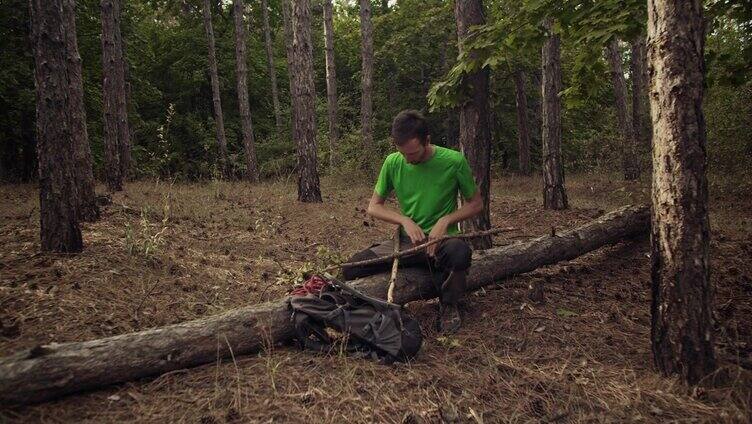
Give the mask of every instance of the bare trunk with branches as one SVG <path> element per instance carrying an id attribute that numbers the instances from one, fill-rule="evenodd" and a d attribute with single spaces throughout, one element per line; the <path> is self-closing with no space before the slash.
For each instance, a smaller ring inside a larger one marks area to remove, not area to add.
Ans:
<path id="1" fill-rule="evenodd" d="M 96 203 L 95 186 L 92 164 L 92 158 L 87 129 L 81 63 L 81 59 L 78 49 L 77 42 L 75 12 L 75 0 L 63 0 L 63 7 L 64 18 L 63 22 L 66 45 L 66 54 L 69 85 L 69 101 L 71 124 L 71 134 L 73 138 L 73 147 L 72 152 L 77 193 L 77 208 L 79 219 L 86 221 L 93 221 L 99 218 L 99 209 Z"/>
<path id="2" fill-rule="evenodd" d="M 269 21 L 269 14 L 267 0 L 261 0 L 263 26 L 265 45 L 267 57 L 267 63 L 271 86 L 276 128 L 278 134 L 282 132 L 283 126 L 277 83 L 276 70 L 274 63 L 273 46 Z"/>
<path id="3" fill-rule="evenodd" d="M 118 144 L 120 171 L 123 181 L 128 181 L 131 176 L 131 143 L 130 128 L 128 118 L 128 95 L 126 79 L 126 60 L 124 46 L 124 42 L 121 29 L 123 0 L 116 0 L 112 3 L 116 5 L 114 32 L 115 40 L 115 50 L 117 57 L 117 111 L 118 133 Z"/>
<path id="4" fill-rule="evenodd" d="M 518 136 L 518 162 L 520 174 L 527 176 L 531 175 L 530 152 L 530 137 L 527 112 L 527 97 L 525 85 L 526 76 L 524 70 L 520 67 L 515 70 L 514 77 L 516 101 L 517 128 Z"/>
<path id="5" fill-rule="evenodd" d="M 465 89 L 469 91 L 469 100 L 460 105 L 460 125 L 459 144 L 469 163 L 483 199 L 483 210 L 480 214 L 461 223 L 463 231 L 481 231 L 490 228 L 490 214 L 489 210 L 490 194 L 490 170 L 491 136 L 490 130 L 488 93 L 489 89 L 489 70 L 481 69 L 476 72 L 467 76 Z M 481 25 L 485 23 L 482 0 L 455 1 L 455 15 L 457 26 L 457 33 L 460 51 L 464 50 L 464 41 L 469 35 L 471 26 Z M 492 242 L 490 237 L 483 237 L 472 240 L 471 243 L 475 249 L 487 249 L 491 247 Z"/>
<path id="6" fill-rule="evenodd" d="M 627 100 L 626 84 L 622 66 L 622 57 L 617 39 L 613 38 L 607 48 L 607 58 L 609 63 L 614 94 L 614 101 L 621 140 L 622 169 L 625 180 L 629 181 L 638 179 L 640 175 L 639 161 L 638 159 L 632 117 L 628 109 Z"/>
<path id="7" fill-rule="evenodd" d="M 333 12 L 332 0 L 324 0 L 323 8 L 324 12 L 325 53 L 326 59 L 327 106 L 329 130 L 329 164 L 330 168 L 334 166 L 335 162 L 335 149 L 338 143 L 339 135 L 338 122 L 337 113 L 338 115 L 337 94 L 336 71 L 334 56 Z"/>
<path id="8" fill-rule="evenodd" d="M 633 130 L 640 151 L 649 151 L 652 144 L 652 131 L 649 114 L 649 105 L 647 83 L 648 77 L 647 73 L 645 40 L 644 36 L 638 36 L 631 44 L 631 48 L 630 69 L 632 77 L 632 104 Z"/>
<path id="9" fill-rule="evenodd" d="M 372 114 L 373 69 L 373 28 L 371 20 L 372 15 L 371 4 L 371 0 L 360 0 L 360 22 L 361 36 L 362 76 L 361 119 L 361 127 L 363 155 L 362 159 L 364 168 L 367 166 L 369 155 L 373 147 Z"/>
<path id="10" fill-rule="evenodd" d="M 102 70 L 103 82 L 103 111 L 105 175 L 108 190 L 113 192 L 122 190 L 123 178 L 121 161 L 119 121 L 119 102 L 118 97 L 125 94 L 119 92 L 120 85 L 119 80 L 120 57 L 117 39 L 115 32 L 119 25 L 119 0 L 101 0 L 102 37 L 102 56 L 103 66 Z"/>
<path id="11" fill-rule="evenodd" d="M 250 106 L 248 96 L 245 33 L 244 13 L 245 9 L 243 0 L 234 0 L 233 4 L 234 22 L 235 26 L 236 70 L 238 103 L 243 139 L 246 167 L 246 178 L 253 183 L 259 181 L 259 174 L 255 151 L 255 144 Z"/>
<path id="12" fill-rule="evenodd" d="M 69 80 L 67 59 L 68 59 L 63 0 L 30 0 L 30 11 L 32 26 L 32 42 L 34 55 L 36 92 L 36 124 L 39 177 L 41 251 L 64 252 L 80 252 L 83 246 L 77 211 L 78 200 L 72 151 L 76 148 L 75 139 L 80 136 L 72 133 L 81 117 L 71 115 L 72 110 L 68 92 Z"/>
<path id="13" fill-rule="evenodd" d="M 216 134 L 220 156 L 220 169 L 223 176 L 228 176 L 228 160 L 227 145 L 223 117 L 217 65 L 215 41 L 212 23 L 210 0 L 203 0 L 203 17 L 207 41 L 208 57 L 210 77 L 212 90 L 212 97 L 215 120 Z"/>
<path id="14" fill-rule="evenodd" d="M 283 15 L 283 25 L 285 41 L 287 65 L 288 65 L 288 76 L 291 113 L 292 122 L 295 123 L 294 92 L 295 88 L 293 80 L 293 39 L 292 16 L 292 0 L 281 0 Z"/>
<path id="15" fill-rule="evenodd" d="M 294 88 L 293 93 L 293 133 L 297 149 L 298 167 L 298 200 L 304 202 L 322 202 L 317 167 L 316 133 L 315 118 L 315 95 L 311 33 L 310 0 L 294 0 L 292 7 L 293 50 L 292 75 Z"/>
<path id="16" fill-rule="evenodd" d="M 560 51 L 560 36 L 553 33 L 553 24 L 551 19 L 547 19 L 545 25 L 548 33 L 542 49 L 542 162 L 544 186 L 544 208 L 558 210 L 569 208 L 564 183 L 564 174 L 561 153 L 561 100 L 559 94 L 562 90 L 562 81 Z"/>

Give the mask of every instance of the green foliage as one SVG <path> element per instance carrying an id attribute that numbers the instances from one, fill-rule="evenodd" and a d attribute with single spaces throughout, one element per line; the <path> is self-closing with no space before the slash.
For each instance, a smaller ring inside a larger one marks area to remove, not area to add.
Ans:
<path id="1" fill-rule="evenodd" d="M 463 78 L 483 67 L 493 70 L 537 66 L 541 45 L 546 35 L 541 23 L 547 18 L 554 19 L 553 32 L 560 35 L 574 52 L 572 65 L 569 69 L 572 75 L 572 81 L 562 94 L 570 106 L 584 106 L 585 98 L 598 94 L 591 89 L 606 70 L 601 58 L 601 50 L 612 38 L 631 39 L 644 32 L 646 19 L 645 2 L 641 0 L 567 0 L 563 1 L 545 0 L 526 0 L 521 2 L 501 2 L 504 12 L 495 20 L 474 28 L 458 61 L 443 79 L 433 85 L 429 94 L 429 101 L 433 110 L 456 106 L 463 101 Z"/>
<path id="2" fill-rule="evenodd" d="M 29 21 L 28 2 L 20 0 L 9 0 L 0 7 L 0 66 L 0 138 L 0 180 L 28 180 L 34 176 L 35 168 L 35 140 L 34 134 L 35 100 L 32 50 L 26 31 Z"/>
<path id="3" fill-rule="evenodd" d="M 340 133 L 334 168 L 330 168 L 326 99 L 322 9 L 313 1 L 312 18 L 319 170 L 350 182 L 354 174 L 370 180 L 392 147 L 389 138 L 390 121 L 397 112 L 410 107 L 427 113 L 434 143 L 455 145 L 458 128 L 456 107 L 465 99 L 464 77 L 480 68 L 491 69 L 490 97 L 492 113 L 493 161 L 515 163 L 517 132 L 513 72 L 520 68 L 526 75 L 533 163 L 540 157 L 540 51 L 545 34 L 541 22 L 548 17 L 555 18 L 554 31 L 562 37 L 563 88 L 563 152 L 567 169 L 619 168 L 618 145 L 610 79 L 602 49 L 614 36 L 628 43 L 646 30 L 645 0 L 485 0 L 487 24 L 472 29 L 463 54 L 458 53 L 453 0 L 399 0 L 383 11 L 377 2 L 373 8 L 375 60 L 373 104 L 374 145 L 364 152 L 360 132 L 361 64 L 359 15 L 356 1 L 335 1 L 334 27 Z M 210 179 L 218 174 L 217 147 L 207 60 L 206 41 L 199 1 L 131 0 L 125 2 L 122 30 L 124 35 L 131 87 L 129 116 L 133 141 L 133 157 L 137 177 Z M 710 160 L 713 169 L 741 172 L 738 158 L 750 153 L 749 93 L 752 58 L 752 8 L 749 3 L 729 0 L 706 0 L 707 38 L 707 83 L 706 106 Z M 8 0 L 0 10 L 0 161 L 0 181 L 35 179 L 35 98 L 27 2 Z M 260 2 L 247 2 L 247 56 L 249 93 L 259 165 L 263 178 L 294 178 L 297 158 L 290 130 L 289 88 L 280 0 L 269 0 L 275 63 L 284 127 L 279 134 L 276 129 L 262 28 Z M 88 130 L 97 177 L 102 175 L 103 158 L 101 28 L 99 0 L 77 1 L 77 27 L 79 48 L 82 59 Z M 230 2 L 211 2 L 220 80 L 220 87 L 232 174 L 241 176 L 245 167 L 235 79 L 234 25 Z M 360 170 L 364 157 L 370 164 L 370 170 Z"/>

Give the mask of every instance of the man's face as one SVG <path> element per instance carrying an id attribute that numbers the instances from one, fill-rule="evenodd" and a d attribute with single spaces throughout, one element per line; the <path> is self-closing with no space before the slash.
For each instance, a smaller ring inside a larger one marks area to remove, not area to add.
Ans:
<path id="1" fill-rule="evenodd" d="M 407 162 L 411 164 L 417 164 L 423 161 L 425 158 L 427 147 L 427 143 L 426 145 L 422 144 L 420 139 L 416 137 L 410 140 L 401 146 L 396 146 L 397 150 L 402 154 Z"/>

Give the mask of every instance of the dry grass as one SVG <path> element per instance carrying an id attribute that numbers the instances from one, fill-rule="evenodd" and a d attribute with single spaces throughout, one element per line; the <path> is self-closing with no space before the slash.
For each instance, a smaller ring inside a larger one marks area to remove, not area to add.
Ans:
<path id="1" fill-rule="evenodd" d="M 444 339 L 431 330 L 436 304 L 418 301 L 408 306 L 424 325 L 427 340 L 415 363 L 385 367 L 337 354 L 319 356 L 280 346 L 268 346 L 266 351 L 31 407 L 0 410 L 0 421 L 87 422 L 447 422 L 744 422 L 750 419 L 752 382 L 748 371 L 734 364 L 740 361 L 749 368 L 752 349 L 752 266 L 747 259 L 752 249 L 748 198 L 714 186 L 712 210 L 714 238 L 712 245 L 720 370 L 708 386 L 694 392 L 654 372 L 649 343 L 649 265 L 646 240 L 608 247 L 561 265 L 543 268 L 470 294 L 465 326 L 459 335 Z M 301 272 L 346 256 L 376 240 L 390 237 L 390 227 L 368 220 L 363 209 L 372 190 L 366 185 L 345 185 L 324 180 L 325 203 L 316 205 L 298 204 L 292 183 L 247 184 L 218 182 L 191 185 L 150 182 L 131 183 L 96 223 L 84 224 L 85 252 L 74 257 L 38 254 L 37 194 L 31 186 L 1 186 L 0 227 L 0 355 L 40 343 L 84 340 L 165 325 L 281 296 Z M 504 176 L 494 184 L 492 206 L 494 224 L 520 228 L 524 237 L 578 225 L 622 204 L 647 201 L 646 183 L 624 183 L 616 176 L 590 175 L 567 178 L 572 210 L 561 212 L 541 210 L 540 180 Z M 527 286 L 534 282 L 545 282 L 547 303 L 533 305 L 527 298 Z"/>

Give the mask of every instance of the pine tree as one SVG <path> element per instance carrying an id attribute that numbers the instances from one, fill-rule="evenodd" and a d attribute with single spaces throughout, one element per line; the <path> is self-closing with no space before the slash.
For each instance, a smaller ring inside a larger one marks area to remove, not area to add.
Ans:
<path id="1" fill-rule="evenodd" d="M 715 369 L 712 289 L 709 274 L 709 237 L 706 131 L 703 110 L 704 48 L 705 35 L 701 0 L 648 0 L 648 56 L 651 79 L 651 104 L 653 123 L 653 164 L 651 250 L 652 272 L 652 348 L 656 366 L 665 374 L 680 374 L 684 383 L 695 384 Z"/>
<path id="2" fill-rule="evenodd" d="M 460 148 L 468 160 L 483 199 L 483 211 L 474 217 L 462 222 L 463 231 L 481 231 L 490 228 L 490 214 L 489 210 L 490 190 L 490 164 L 491 142 L 488 93 L 489 89 L 489 71 L 485 69 L 480 69 L 474 73 L 467 75 L 465 85 L 469 99 L 460 106 L 459 133 L 459 140 Z M 460 52 L 464 47 L 464 42 L 468 35 L 472 26 L 481 25 L 485 23 L 482 0 L 455 1 L 455 14 Z M 491 247 L 492 243 L 490 236 L 472 239 L 473 247 L 477 249 L 486 249 Z"/>

